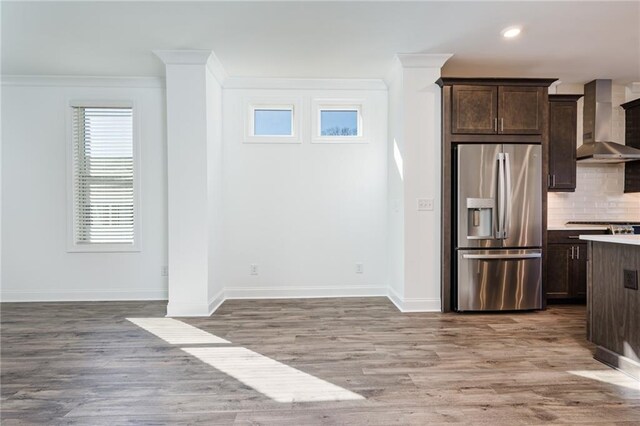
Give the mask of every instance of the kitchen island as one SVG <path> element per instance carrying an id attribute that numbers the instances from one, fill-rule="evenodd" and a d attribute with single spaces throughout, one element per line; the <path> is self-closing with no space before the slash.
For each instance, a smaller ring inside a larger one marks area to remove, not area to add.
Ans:
<path id="1" fill-rule="evenodd" d="M 621 370 L 640 381 L 640 293 L 638 286 L 640 272 L 640 235 L 581 235 L 579 239 L 589 241 L 588 261 L 587 308 L 587 336 L 597 346 L 595 356 L 598 360 Z"/>

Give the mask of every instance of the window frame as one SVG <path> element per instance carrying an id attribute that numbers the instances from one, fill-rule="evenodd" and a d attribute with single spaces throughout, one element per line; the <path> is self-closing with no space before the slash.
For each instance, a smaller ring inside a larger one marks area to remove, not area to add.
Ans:
<path id="1" fill-rule="evenodd" d="M 299 99 L 293 98 L 274 98 L 257 98 L 245 100 L 244 107 L 245 111 L 244 136 L 244 143 L 257 144 L 297 144 L 301 143 L 301 133 L 302 103 Z M 255 135 L 255 110 L 291 110 L 291 135 Z"/>
<path id="2" fill-rule="evenodd" d="M 66 116 L 67 132 L 67 245 L 66 251 L 70 253 L 113 252 L 140 252 L 142 247 L 141 234 L 141 216 L 140 212 L 141 200 L 140 167 L 140 131 L 139 120 L 140 110 L 136 102 L 132 100 L 102 100 L 67 100 L 67 118 Z M 75 167 L 74 154 L 75 144 L 73 128 L 73 122 L 74 108 L 132 108 L 132 139 L 133 161 L 133 197 L 134 219 L 134 244 L 122 243 L 77 243 L 75 239 L 76 219 L 75 186 Z"/>
<path id="3" fill-rule="evenodd" d="M 312 122 L 312 143 L 346 144 L 353 143 L 367 143 L 365 125 L 366 127 L 366 111 L 364 99 L 314 99 L 312 102 L 313 117 Z M 321 135 L 321 116 L 323 111 L 357 111 L 357 123 L 358 135 L 347 135 L 343 136 L 337 135 L 325 136 Z"/>

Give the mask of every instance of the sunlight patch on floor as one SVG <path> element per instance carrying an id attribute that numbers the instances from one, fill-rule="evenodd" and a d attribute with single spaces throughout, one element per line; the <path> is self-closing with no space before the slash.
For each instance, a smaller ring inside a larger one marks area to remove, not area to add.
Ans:
<path id="1" fill-rule="evenodd" d="M 230 342 L 217 336 L 185 323 L 171 318 L 127 318 L 127 320 L 171 344 L 181 345 L 192 344 L 229 344 Z"/>
<path id="2" fill-rule="evenodd" d="M 181 347 L 182 350 L 272 399 L 278 402 L 303 402 L 326 401 L 365 400 L 362 396 L 245 348 L 229 346 L 213 347 Z M 179 345 L 212 344 L 231 344 L 231 342 L 183 322 L 170 318 L 127 318 L 127 320 L 171 344 Z"/>
<path id="3" fill-rule="evenodd" d="M 568 371 L 568 373 L 578 376 L 598 381 L 623 387 L 634 390 L 640 391 L 640 382 L 621 372 L 613 369 L 607 370 L 590 370 Z"/>
<path id="4" fill-rule="evenodd" d="M 278 402 L 298 402 L 364 400 L 362 396 L 338 386 L 303 372 L 245 348 L 241 347 L 199 347 L 195 348 L 181 348 L 186 352 L 272 399 Z"/>

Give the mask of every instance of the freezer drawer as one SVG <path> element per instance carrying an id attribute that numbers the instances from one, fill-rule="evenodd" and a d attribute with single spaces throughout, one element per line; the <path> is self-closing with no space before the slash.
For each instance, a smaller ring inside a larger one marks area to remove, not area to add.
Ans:
<path id="1" fill-rule="evenodd" d="M 542 308 L 542 274 L 541 249 L 516 250 L 459 250 L 457 256 L 457 311 L 490 311 L 513 310 L 529 310 Z"/>

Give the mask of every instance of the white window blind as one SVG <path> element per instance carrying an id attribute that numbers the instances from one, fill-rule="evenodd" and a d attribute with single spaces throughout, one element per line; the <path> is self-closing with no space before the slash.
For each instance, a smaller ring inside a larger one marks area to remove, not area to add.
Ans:
<path id="1" fill-rule="evenodd" d="M 133 135 L 133 116 L 131 107 L 73 107 L 73 177 L 74 241 L 75 245 L 100 244 L 120 244 L 133 245 L 135 241 L 134 158 Z"/>

